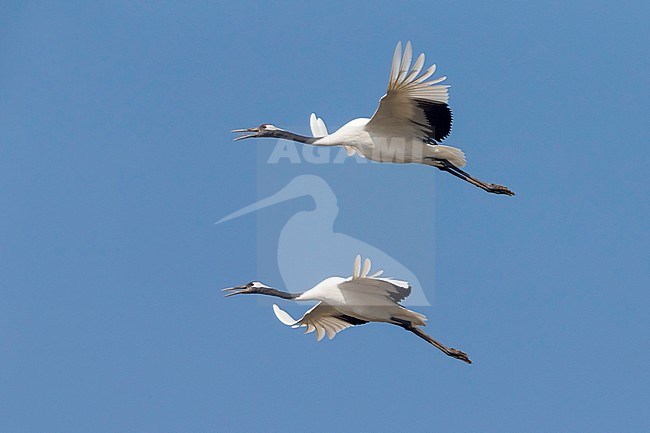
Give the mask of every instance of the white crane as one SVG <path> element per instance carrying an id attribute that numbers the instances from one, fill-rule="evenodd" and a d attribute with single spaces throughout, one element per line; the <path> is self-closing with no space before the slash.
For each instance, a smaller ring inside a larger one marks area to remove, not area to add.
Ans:
<path id="1" fill-rule="evenodd" d="M 328 135 L 324 122 L 312 113 L 310 121 L 313 137 L 302 136 L 279 128 L 270 124 L 263 124 L 256 128 L 236 129 L 231 132 L 251 134 L 239 136 L 235 140 L 267 137 L 285 139 L 316 146 L 343 146 L 350 156 L 355 153 L 377 162 L 418 163 L 434 166 L 491 193 L 515 195 L 510 189 L 504 186 L 485 182 L 475 178 L 460 168 L 466 165 L 465 155 L 460 149 L 440 144 L 451 132 L 452 114 L 448 104 L 448 86 L 437 84 L 447 79 L 443 77 L 427 81 L 437 69 L 435 64 L 420 75 L 425 61 L 425 54 L 420 54 L 411 68 L 412 48 L 410 40 L 406 45 L 403 55 L 401 41 L 396 45 L 387 92 L 381 99 L 379 106 L 371 118 L 360 118 L 352 120 L 335 132 Z"/>
<path id="2" fill-rule="evenodd" d="M 354 263 L 353 275 L 347 278 L 339 277 L 329 277 L 310 289 L 302 293 L 289 293 L 278 290 L 256 281 L 240 286 L 222 289 L 229 292 L 226 297 L 241 294 L 262 294 L 297 301 L 319 301 L 316 305 L 305 313 L 300 319 L 296 320 L 274 303 L 273 307 L 276 317 L 283 323 L 294 328 L 305 327 L 307 334 L 316 330 L 318 342 L 326 335 L 331 339 L 339 332 L 349 327 L 370 322 L 384 322 L 399 326 L 425 340 L 449 356 L 471 364 L 467 354 L 456 349 L 446 347 L 422 331 L 419 327 L 426 326 L 426 316 L 401 306 L 399 302 L 410 295 L 411 289 L 409 282 L 379 277 L 383 270 L 370 275 L 371 262 L 367 257 L 361 269 L 361 257 L 357 256 Z"/>

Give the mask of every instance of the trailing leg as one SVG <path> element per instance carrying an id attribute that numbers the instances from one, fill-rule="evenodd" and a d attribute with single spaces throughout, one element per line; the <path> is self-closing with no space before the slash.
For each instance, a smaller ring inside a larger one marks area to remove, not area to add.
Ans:
<path id="1" fill-rule="evenodd" d="M 467 354 L 454 348 L 449 348 L 437 341 L 417 327 L 413 326 L 411 322 L 398 318 L 392 317 L 393 323 L 414 334 L 431 344 L 449 356 L 470 364 L 472 363 Z"/>
<path id="2" fill-rule="evenodd" d="M 457 167 L 449 161 L 443 159 L 429 158 L 433 160 L 433 165 L 441 170 L 449 173 L 488 192 L 496 194 L 502 194 L 511 196 L 516 195 L 508 187 L 496 184 L 484 182 L 472 176 L 468 173 Z"/>

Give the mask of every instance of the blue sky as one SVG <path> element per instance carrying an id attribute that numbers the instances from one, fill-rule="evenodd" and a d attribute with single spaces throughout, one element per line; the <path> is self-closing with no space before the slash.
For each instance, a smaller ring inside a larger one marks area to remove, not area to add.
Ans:
<path id="1" fill-rule="evenodd" d="M 649 7 L 646 2 L 460 2 L 368 3 L 122 2 L 4 2 L 0 9 L 0 226 L 0 430 L 13 432 L 364 431 L 634 432 L 649 428 L 649 292 L 648 131 Z M 243 297 L 224 300 L 218 289 L 256 279 L 282 285 L 272 246 L 290 216 L 315 208 L 309 198 L 301 197 L 216 226 L 214 221 L 273 192 L 299 173 L 325 178 L 338 198 L 339 213 L 333 228 L 389 252 L 412 270 L 432 292 L 432 305 L 416 308 L 429 316 L 428 333 L 469 353 L 476 364 L 469 366 L 448 358 L 395 326 L 372 324 L 343 332 L 333 341 L 318 342 L 277 322 L 267 301 Z M 305 133 L 312 110 L 324 117 L 331 131 L 353 118 L 370 116 L 384 91 L 394 43 L 409 39 L 448 77 L 455 126 L 447 143 L 464 148 L 475 176 L 508 185 L 519 194 L 513 198 L 490 195 L 428 167 L 368 164 L 264 165 L 273 143 L 268 141 L 232 142 L 229 130 L 269 122 Z"/>

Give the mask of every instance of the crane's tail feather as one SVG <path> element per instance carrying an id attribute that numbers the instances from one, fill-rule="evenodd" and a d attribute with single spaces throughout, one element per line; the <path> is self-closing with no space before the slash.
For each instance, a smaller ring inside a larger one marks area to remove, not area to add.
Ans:
<path id="1" fill-rule="evenodd" d="M 430 145 L 430 153 L 432 158 L 446 160 L 453 164 L 454 166 L 459 167 L 464 167 L 466 164 L 466 160 L 464 152 L 461 149 L 449 146 L 443 145 Z"/>

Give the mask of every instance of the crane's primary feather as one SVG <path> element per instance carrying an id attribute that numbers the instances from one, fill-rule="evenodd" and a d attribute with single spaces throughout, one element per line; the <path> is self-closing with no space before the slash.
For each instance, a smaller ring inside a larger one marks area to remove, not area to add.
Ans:
<path id="1" fill-rule="evenodd" d="M 290 315 L 275 304 L 273 306 L 274 312 L 277 318 L 283 323 L 294 328 L 303 327 L 307 328 L 305 333 L 317 332 L 317 340 L 320 341 L 327 333 L 328 339 L 333 339 L 337 333 L 349 327 L 368 322 L 342 314 L 332 307 L 320 302 L 309 310 L 298 320 L 294 320 Z"/>
<path id="2" fill-rule="evenodd" d="M 447 78 L 443 77 L 428 81 L 426 80 L 436 71 L 436 65 L 432 66 L 419 77 L 417 76 L 424 65 L 425 58 L 424 54 L 420 54 L 411 70 L 412 50 L 411 42 L 407 43 L 402 56 L 401 41 L 395 50 L 387 92 L 380 100 L 380 105 L 368 123 L 368 129 L 380 133 L 395 135 L 395 131 L 402 131 L 405 138 L 411 136 L 421 138 L 426 141 L 437 143 L 443 140 L 450 134 L 452 122 L 452 114 L 448 105 L 449 95 L 447 85 L 437 85 Z"/>

